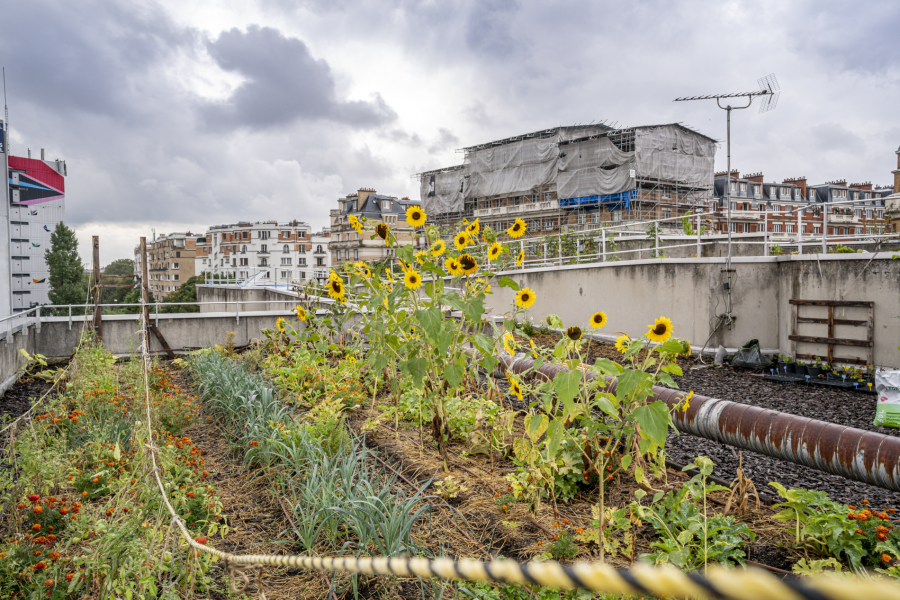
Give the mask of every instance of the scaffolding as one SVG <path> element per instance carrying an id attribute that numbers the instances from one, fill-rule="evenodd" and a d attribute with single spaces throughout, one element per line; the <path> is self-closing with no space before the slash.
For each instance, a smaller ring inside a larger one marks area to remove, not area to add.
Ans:
<path id="1" fill-rule="evenodd" d="M 706 209 L 712 195 L 716 141 L 679 123 L 623 128 L 599 124 L 553 128 L 463 148 L 463 164 L 413 175 L 419 180 L 423 207 L 432 223 L 447 231 L 460 220 L 477 218 L 497 231 L 504 231 L 517 217 L 526 221 L 530 231 L 551 233 L 591 229 L 607 224 L 625 225 L 676 216 L 693 214 L 697 209 Z M 669 228 L 680 224 L 673 220 Z"/>

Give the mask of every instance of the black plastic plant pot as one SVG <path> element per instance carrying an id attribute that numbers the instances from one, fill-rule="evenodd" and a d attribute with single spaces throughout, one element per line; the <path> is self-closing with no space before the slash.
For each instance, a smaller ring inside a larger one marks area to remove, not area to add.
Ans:
<path id="1" fill-rule="evenodd" d="M 789 373 L 795 373 L 796 371 L 796 364 L 794 363 L 784 363 L 782 366 L 784 372 Z"/>
<path id="2" fill-rule="evenodd" d="M 796 366 L 795 364 L 795 370 L 794 372 L 799 375 L 806 375 L 808 374 L 808 370 L 806 365 L 801 365 L 797 364 Z"/>
<path id="3" fill-rule="evenodd" d="M 807 369 L 808 373 L 811 377 L 815 377 L 817 378 L 821 375 L 822 371 L 821 367 L 812 366 L 808 366 Z"/>
<path id="4" fill-rule="evenodd" d="M 826 379 L 831 381 L 835 380 L 839 380 L 842 378 L 838 375 L 834 374 L 834 373 L 829 371 L 826 375 Z"/>

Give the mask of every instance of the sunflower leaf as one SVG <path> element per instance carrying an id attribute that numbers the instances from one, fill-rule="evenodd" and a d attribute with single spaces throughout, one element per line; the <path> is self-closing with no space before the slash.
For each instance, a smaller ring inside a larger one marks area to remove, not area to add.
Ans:
<path id="1" fill-rule="evenodd" d="M 670 419 L 667 405 L 661 401 L 657 401 L 647 405 L 637 407 L 633 412 L 635 419 L 641 427 L 641 433 L 643 437 L 647 438 L 661 446 L 665 443 Z"/>
<path id="2" fill-rule="evenodd" d="M 502 287 L 508 287 L 515 291 L 519 291 L 520 287 L 514 280 L 507 276 L 501 276 L 497 284 Z"/>
<path id="3" fill-rule="evenodd" d="M 671 339 L 656 347 L 657 352 L 662 352 L 674 354 L 682 353 L 683 349 L 682 345 L 680 341 L 675 339 Z"/>

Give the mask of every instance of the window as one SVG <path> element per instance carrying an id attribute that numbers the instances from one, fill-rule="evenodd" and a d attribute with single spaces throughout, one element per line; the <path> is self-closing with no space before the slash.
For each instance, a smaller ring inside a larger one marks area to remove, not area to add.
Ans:
<path id="1" fill-rule="evenodd" d="M 862 215 L 862 209 L 855 209 L 855 214 L 857 217 L 861 217 Z"/>
<path id="2" fill-rule="evenodd" d="M 787 227 L 787 232 L 790 233 L 794 233 L 795 231 L 795 225 L 793 224 L 788 224 Z"/>
<path id="3" fill-rule="evenodd" d="M 770 187 L 769 190 L 769 194 L 770 198 L 775 198 L 776 196 L 776 188 L 774 187 Z"/>
<path id="4" fill-rule="evenodd" d="M 382 204 L 383 204 L 383 210 L 390 210 L 391 206 L 391 201 L 389 200 L 384 200 Z"/>
<path id="5" fill-rule="evenodd" d="M 812 202 L 815 198 L 815 189 L 808 189 L 807 194 L 807 198 Z"/>
<path id="6" fill-rule="evenodd" d="M 299 244 L 297 249 L 299 253 L 304 254 L 306 251 L 305 244 Z"/>
<path id="7" fill-rule="evenodd" d="M 306 236 L 306 232 L 304 231 L 300 231 L 297 235 L 298 238 L 305 238 Z"/>
<path id="8" fill-rule="evenodd" d="M 757 197 L 761 197 L 762 193 L 762 186 L 757 184 L 753 186 L 753 191 L 755 196 Z"/>
<path id="9" fill-rule="evenodd" d="M 732 223 L 734 222 L 730 223 L 730 231 L 732 232 L 736 232 L 737 230 L 737 223 Z"/>
<path id="10" fill-rule="evenodd" d="M 291 235 L 290 231 L 282 231 L 282 237 L 285 239 L 290 239 Z"/>
<path id="11" fill-rule="evenodd" d="M 207 264 L 207 259 L 205 258 L 202 259 L 202 264 L 205 265 Z"/>
<path id="12" fill-rule="evenodd" d="M 577 224 L 582 225 L 586 223 L 586 214 L 582 212 L 579 212 L 577 216 Z"/>
<path id="13" fill-rule="evenodd" d="M 872 219 L 873 213 L 872 209 L 867 209 L 866 212 L 866 218 L 868 219 Z"/>
<path id="14" fill-rule="evenodd" d="M 844 233 L 844 229 L 843 227 L 839 227 L 838 230 L 838 235 L 843 235 Z"/>
<path id="15" fill-rule="evenodd" d="M 290 251 L 289 245 L 285 244 L 284 246 L 283 244 L 283 253 L 289 253 Z"/>
<path id="16" fill-rule="evenodd" d="M 240 266 L 249 266 L 249 259 L 247 258 L 241 258 L 240 261 Z"/>
<path id="17" fill-rule="evenodd" d="M 357 249 L 358 250 L 354 250 L 354 260 L 359 260 L 359 250 Z"/>
<path id="18" fill-rule="evenodd" d="M 317 245 L 316 251 L 317 253 L 321 253 L 323 252 L 322 245 Z"/>
<path id="19" fill-rule="evenodd" d="M 737 190 L 737 183 L 732 181 L 730 184 L 730 191 L 732 192 L 736 192 Z"/>
<path id="20" fill-rule="evenodd" d="M 242 245 L 241 248 L 241 253 L 246 253 L 247 251 L 247 247 L 246 245 Z"/>
<path id="21" fill-rule="evenodd" d="M 261 258 L 260 261 L 259 266 L 265 267 L 266 265 L 267 267 L 267 259 L 265 258 Z"/>
<path id="22" fill-rule="evenodd" d="M 852 194 L 851 199 L 856 200 L 860 199 L 859 198 L 859 192 L 855 191 Z"/>
<path id="23" fill-rule="evenodd" d="M 750 224 L 748 223 L 743 223 L 743 232 L 745 233 L 749 233 L 750 231 Z"/>
<path id="24" fill-rule="evenodd" d="M 324 259 L 320 257 L 317 257 L 316 260 L 316 266 L 324 266 Z"/>
<path id="25" fill-rule="evenodd" d="M 281 271 L 281 276 L 283 279 L 287 279 L 290 278 L 290 271 Z"/>
<path id="26" fill-rule="evenodd" d="M 878 209 L 876 212 L 876 218 L 878 219 L 882 219 L 883 217 L 883 211 L 882 209 Z"/>
<path id="27" fill-rule="evenodd" d="M 552 197 L 552 193 L 550 192 L 545 192 L 544 195 L 544 201 L 551 201 Z"/>
<path id="28" fill-rule="evenodd" d="M 747 192 L 748 186 L 749 185 L 745 182 L 741 182 L 740 185 L 740 191 L 743 192 Z"/>
<path id="29" fill-rule="evenodd" d="M 821 226 L 814 226 L 813 231 L 814 234 L 821 234 Z"/>
<path id="30" fill-rule="evenodd" d="M 546 230 L 550 230 L 554 228 L 554 221 L 551 219 L 545 219 L 544 222 L 544 229 Z"/>
<path id="31" fill-rule="evenodd" d="M 173 277 L 173 281 L 179 281 L 180 278 L 178 274 L 175 274 Z"/>
<path id="32" fill-rule="evenodd" d="M 298 265 L 303 266 L 307 265 L 306 264 L 306 258 L 304 257 L 300 257 L 298 260 Z"/>
<path id="33" fill-rule="evenodd" d="M 599 224 L 601 221 L 601 216 L 599 212 L 595 212 L 592 216 L 591 222 L 594 224 Z"/>
<path id="34" fill-rule="evenodd" d="M 269 238 L 270 233 L 271 232 L 263 230 L 259 231 L 259 239 L 264 240 L 270 239 Z"/>
<path id="35" fill-rule="evenodd" d="M 671 218 L 671 211 L 669 210 L 664 210 L 663 213 L 663 219 L 667 219 Z"/>
<path id="36" fill-rule="evenodd" d="M 731 210 L 736 210 L 737 205 L 736 204 L 735 202 L 731 202 Z"/>
<path id="37" fill-rule="evenodd" d="M 178 258 L 182 257 L 181 256 L 181 252 L 180 251 L 176 251 L 175 253 L 175 257 Z"/>
<path id="38" fill-rule="evenodd" d="M 261 244 L 260 247 L 260 252 L 268 252 L 266 244 Z"/>
<path id="39" fill-rule="evenodd" d="M 172 263 L 170 268 L 174 270 L 179 269 L 179 263 Z"/>
<path id="40" fill-rule="evenodd" d="M 619 210 L 613 211 L 612 218 L 613 222 L 618 222 L 622 221 L 622 212 Z"/>
<path id="41" fill-rule="evenodd" d="M 287 257 L 289 258 L 281 258 L 281 265 L 291 265 L 291 258 Z"/>
<path id="42" fill-rule="evenodd" d="M 777 223 L 773 225 L 773 231 L 776 232 L 780 233 L 782 230 L 782 225 L 778 223 Z"/>

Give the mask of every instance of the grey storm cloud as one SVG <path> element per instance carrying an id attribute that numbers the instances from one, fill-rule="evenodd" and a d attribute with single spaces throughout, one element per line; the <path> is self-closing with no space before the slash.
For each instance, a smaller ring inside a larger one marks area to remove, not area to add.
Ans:
<path id="1" fill-rule="evenodd" d="M 241 126 L 268 127 L 290 123 L 298 119 L 330 120 L 357 127 L 374 127 L 394 120 L 398 116 L 377 93 L 373 101 L 344 101 L 337 98 L 334 78 L 327 61 L 313 57 L 303 40 L 286 36 L 276 29 L 251 25 L 245 32 L 235 28 L 224 32 L 207 44 L 209 54 L 223 70 L 238 73 L 246 79 L 225 102 L 206 105 L 202 110 L 204 120 L 209 124 L 220 127 Z"/>

